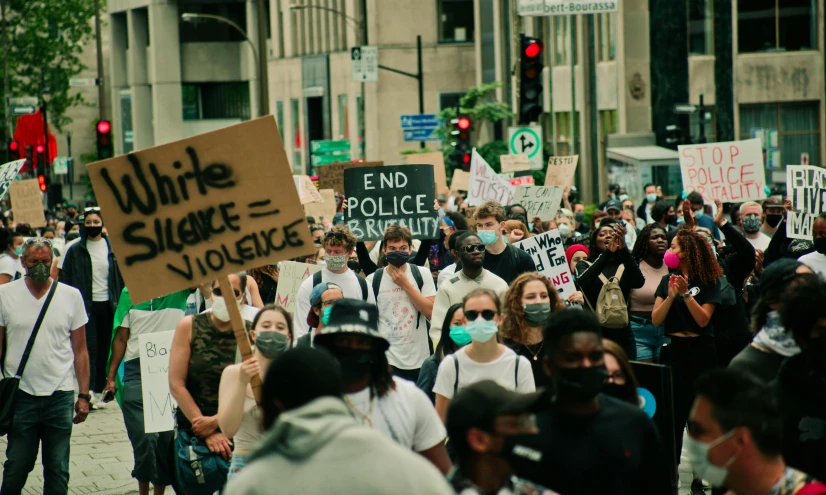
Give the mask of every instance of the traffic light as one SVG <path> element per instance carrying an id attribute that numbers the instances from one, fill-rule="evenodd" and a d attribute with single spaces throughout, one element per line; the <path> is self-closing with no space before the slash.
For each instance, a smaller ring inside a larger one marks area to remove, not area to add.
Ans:
<path id="1" fill-rule="evenodd" d="M 456 118 L 451 120 L 451 146 L 455 147 L 451 155 L 451 159 L 453 168 L 468 170 L 470 169 L 471 151 L 470 132 L 471 134 L 471 119 L 466 116 L 460 115 Z"/>
<path id="2" fill-rule="evenodd" d="M 38 182 L 41 192 L 47 192 L 48 186 L 46 178 L 39 170 L 38 173 Z"/>
<path id="3" fill-rule="evenodd" d="M 543 100 L 542 73 L 544 66 L 541 55 L 544 50 L 544 45 L 539 39 L 520 34 L 520 76 L 519 89 L 520 93 L 519 108 L 519 124 L 524 125 L 537 121 L 543 111 Z"/>
<path id="4" fill-rule="evenodd" d="M 24 154 L 25 160 L 24 166 L 20 169 L 23 170 L 24 168 L 29 169 L 33 168 L 36 166 L 34 162 L 34 147 L 31 145 L 27 145 L 25 148 L 25 156 Z"/>
<path id="5" fill-rule="evenodd" d="M 114 151 L 111 132 L 111 123 L 106 120 L 102 120 L 97 123 L 96 130 L 97 140 L 96 138 L 98 159 L 101 160 L 111 158 L 114 156 Z"/>
<path id="6" fill-rule="evenodd" d="M 45 146 L 41 145 L 37 145 L 35 148 L 36 158 L 36 168 L 38 169 L 38 173 L 44 172 L 46 168 L 45 150 Z"/>
<path id="7" fill-rule="evenodd" d="M 20 159 L 20 144 L 17 140 L 13 140 L 9 142 L 8 150 L 9 152 L 9 160 L 12 161 Z"/>

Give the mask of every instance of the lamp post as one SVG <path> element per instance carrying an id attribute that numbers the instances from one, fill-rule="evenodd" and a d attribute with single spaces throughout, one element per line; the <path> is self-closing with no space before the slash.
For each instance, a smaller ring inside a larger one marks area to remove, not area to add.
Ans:
<path id="1" fill-rule="evenodd" d="M 197 13 L 183 13 L 180 18 L 185 22 L 195 23 L 199 19 L 206 19 L 224 23 L 229 25 L 241 34 L 252 50 L 254 58 L 257 62 L 259 86 L 259 116 L 267 115 L 269 113 L 268 96 L 268 81 L 266 63 L 266 59 L 262 60 L 259 56 L 259 51 L 243 29 L 236 23 L 229 19 L 218 15 Z M 262 55 L 266 55 L 265 50 Z M 262 44 L 261 49 L 265 48 Z"/>

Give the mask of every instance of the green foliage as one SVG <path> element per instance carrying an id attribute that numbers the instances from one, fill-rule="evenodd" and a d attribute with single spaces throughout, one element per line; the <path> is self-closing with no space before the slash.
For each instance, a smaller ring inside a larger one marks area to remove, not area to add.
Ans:
<path id="1" fill-rule="evenodd" d="M 509 152 L 508 144 L 504 141 L 496 140 L 485 144 L 477 148 L 477 151 L 494 170 L 497 174 L 501 172 L 501 165 L 499 159 L 501 155 L 510 153 Z"/>
<path id="2" fill-rule="evenodd" d="M 80 59 L 83 48 L 94 39 L 94 0 L 0 0 L 4 8 L 5 20 L 3 28 L 7 30 L 0 39 L 1 44 L 6 36 L 8 40 L 8 62 L 10 86 L 10 94 L 4 96 L 40 96 L 44 86 L 49 88 L 51 98 L 48 104 L 48 120 L 59 131 L 72 121 L 64 113 L 73 106 L 85 103 L 81 93 L 69 94 L 69 80 L 85 69 Z M 5 88 L 0 80 L 0 93 Z M 0 62 L 0 73 L 5 69 Z M 2 121 L 5 128 L 5 115 Z"/>

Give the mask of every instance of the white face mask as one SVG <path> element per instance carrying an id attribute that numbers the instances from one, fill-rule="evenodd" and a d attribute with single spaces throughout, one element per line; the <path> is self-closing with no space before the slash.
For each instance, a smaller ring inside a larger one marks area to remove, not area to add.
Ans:
<path id="1" fill-rule="evenodd" d="M 214 316 L 219 320 L 225 322 L 230 321 L 229 313 L 226 301 L 222 296 L 218 296 L 213 294 L 212 297 L 212 311 Z M 238 306 L 240 312 L 240 302 L 234 299 L 233 300 Z"/>
<path id="2" fill-rule="evenodd" d="M 737 459 L 735 454 L 722 466 L 717 466 L 711 463 L 708 458 L 709 450 L 729 438 L 734 433 L 733 429 L 714 441 L 708 444 L 701 443 L 689 436 L 686 437 L 684 444 L 691 464 L 697 476 L 709 482 L 714 487 L 723 487 L 725 481 L 728 474 L 728 467 Z"/>

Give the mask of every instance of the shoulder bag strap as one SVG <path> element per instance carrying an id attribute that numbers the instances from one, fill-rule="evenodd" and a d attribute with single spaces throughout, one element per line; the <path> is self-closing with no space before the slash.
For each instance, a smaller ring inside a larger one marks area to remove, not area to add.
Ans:
<path id="1" fill-rule="evenodd" d="M 372 284 L 374 295 L 376 301 L 378 304 L 378 296 L 380 288 L 382 278 L 384 270 L 384 268 L 378 268 L 374 274 Z"/>
<path id="2" fill-rule="evenodd" d="M 516 357 L 515 366 L 514 381 L 515 379 L 515 386 L 514 390 L 517 391 L 518 387 L 518 373 L 520 358 L 520 357 L 517 353 Z"/>
<path id="3" fill-rule="evenodd" d="M 625 265 L 621 264 L 618 268 L 614 275 L 614 279 L 615 277 L 619 283 L 620 278 L 621 279 L 625 269 Z"/>
<path id="4" fill-rule="evenodd" d="M 458 360 L 455 355 L 452 355 L 455 367 L 455 372 L 456 376 L 454 384 L 454 399 L 458 389 L 459 377 L 459 365 Z"/>
<path id="5" fill-rule="evenodd" d="M 38 333 L 51 301 L 57 288 L 58 282 L 53 279 L 52 284 L 42 308 L 35 323 L 34 328 L 21 359 L 16 375 L 17 377 L 21 377 L 31 353 L 35 339 Z"/>

